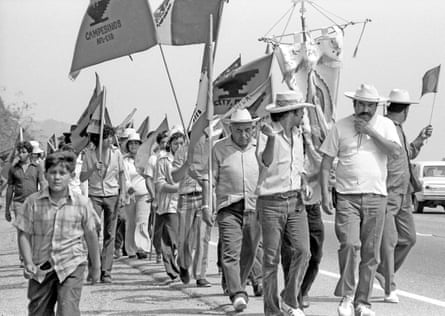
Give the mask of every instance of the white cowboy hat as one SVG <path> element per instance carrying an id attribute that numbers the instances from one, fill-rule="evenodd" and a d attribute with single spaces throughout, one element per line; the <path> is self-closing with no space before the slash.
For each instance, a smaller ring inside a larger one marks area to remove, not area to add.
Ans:
<path id="1" fill-rule="evenodd" d="M 133 134 L 129 134 L 128 137 L 127 142 L 133 141 L 137 141 L 141 143 L 142 143 L 140 136 L 138 133 L 131 133 Z"/>
<path id="2" fill-rule="evenodd" d="M 275 103 L 270 104 L 265 107 L 266 111 L 273 113 L 278 113 L 290 111 L 300 108 L 305 107 L 314 107 L 314 105 L 310 103 L 304 102 L 304 97 L 300 92 L 292 91 L 288 91 L 284 92 L 280 92 L 276 94 L 276 98 Z"/>
<path id="3" fill-rule="evenodd" d="M 231 115 L 229 119 L 227 119 L 223 120 L 227 123 L 253 123 L 259 120 L 261 118 L 252 118 L 252 117 L 248 109 L 236 109 Z"/>
<path id="4" fill-rule="evenodd" d="M 32 154 L 40 154 L 45 152 L 38 146 L 33 146 Z"/>
<path id="5" fill-rule="evenodd" d="M 129 136 L 129 135 L 137 133 L 135 132 L 137 131 L 133 128 L 125 128 L 121 134 L 118 136 L 121 138 L 128 138 Z"/>
<path id="6" fill-rule="evenodd" d="M 407 90 L 399 89 L 392 89 L 390 93 L 388 98 L 388 102 L 391 103 L 405 104 L 408 105 L 413 104 L 417 104 L 420 102 L 416 101 L 410 100 L 410 96 Z"/>
<path id="7" fill-rule="evenodd" d="M 344 93 L 345 96 L 352 99 L 356 100 L 379 103 L 388 100 L 384 97 L 380 96 L 377 90 L 374 86 L 367 84 L 361 84 L 359 88 L 354 92 L 350 91 Z"/>
<path id="8" fill-rule="evenodd" d="M 39 147 L 39 142 L 35 140 L 30 140 L 29 143 L 30 143 L 32 147 Z"/>
<path id="9" fill-rule="evenodd" d="M 168 134 L 169 139 L 173 134 L 180 132 L 178 133 L 180 133 L 184 134 L 184 130 L 183 130 L 182 126 L 178 125 L 173 126 L 169 131 Z"/>

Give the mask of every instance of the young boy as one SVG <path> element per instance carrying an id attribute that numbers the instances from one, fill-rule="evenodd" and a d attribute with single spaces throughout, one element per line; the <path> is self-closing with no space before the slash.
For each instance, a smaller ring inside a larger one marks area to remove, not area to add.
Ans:
<path id="1" fill-rule="evenodd" d="M 94 283 L 100 278 L 100 264 L 96 226 L 97 222 L 93 209 L 87 198 L 71 191 L 69 185 L 75 166 L 76 158 L 73 153 L 65 152 L 58 152 L 48 156 L 45 161 L 45 175 L 48 183 L 47 187 L 29 196 L 24 203 L 23 212 L 18 213 L 14 225 L 18 231 L 18 240 L 21 252 L 24 259 L 24 277 L 29 279 L 28 292 L 29 303 L 28 308 L 29 315 L 54 315 L 54 307 L 57 301 L 57 315 L 80 315 L 79 305 L 83 281 L 84 272 L 87 262 L 88 253 L 92 263 L 91 277 Z"/>

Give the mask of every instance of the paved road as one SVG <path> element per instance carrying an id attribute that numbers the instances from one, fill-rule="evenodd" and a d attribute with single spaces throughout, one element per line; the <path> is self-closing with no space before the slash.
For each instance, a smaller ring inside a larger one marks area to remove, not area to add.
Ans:
<path id="1" fill-rule="evenodd" d="M 123 258 L 116 261 L 113 270 L 113 284 L 105 285 L 85 286 L 82 294 L 81 309 L 83 315 L 235 315 L 226 295 L 222 294 L 219 282 L 220 278 L 216 268 L 216 232 L 214 232 L 210 249 L 209 278 L 213 286 L 209 288 L 196 288 L 193 283 L 185 286 L 179 282 L 169 282 L 161 265 L 148 260 L 131 260 Z M 373 307 L 379 316 L 441 316 L 445 315 L 445 223 L 445 213 L 441 210 L 434 213 L 416 214 L 415 218 L 419 234 L 417 244 L 399 275 L 397 280 L 401 294 L 401 303 L 397 305 L 382 303 L 383 293 L 376 285 L 373 297 Z M 15 233 L 10 224 L 4 221 L 2 211 L 0 215 L 0 315 L 26 315 L 26 282 L 18 265 Z M 337 244 L 333 231 L 333 217 L 325 217 L 326 235 L 325 254 L 321 268 L 321 272 L 311 292 L 311 307 L 305 311 L 308 316 L 327 316 L 336 315 L 336 307 L 339 301 L 332 294 L 337 278 L 338 268 L 336 255 Z M 262 298 L 251 297 L 247 310 L 240 315 L 262 315 Z M 252 295 L 252 288 L 247 291 Z"/>

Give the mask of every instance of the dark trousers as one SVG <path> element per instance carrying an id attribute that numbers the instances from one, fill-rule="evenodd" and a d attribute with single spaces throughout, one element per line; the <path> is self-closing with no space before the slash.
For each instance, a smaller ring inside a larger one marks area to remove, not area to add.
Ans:
<path id="1" fill-rule="evenodd" d="M 161 254 L 162 252 L 162 244 L 161 239 L 162 241 L 163 222 L 160 214 L 155 213 L 154 217 L 153 230 L 153 245 L 157 254 Z"/>
<path id="2" fill-rule="evenodd" d="M 95 196 L 90 196 L 93 206 L 99 217 L 104 213 L 103 232 L 103 246 L 101 256 L 101 272 L 102 276 L 111 276 L 111 272 L 112 268 L 115 239 L 116 228 L 117 222 L 117 216 L 118 196 L 101 197 Z"/>
<path id="3" fill-rule="evenodd" d="M 119 213 L 117 217 L 117 222 L 115 238 L 115 249 L 118 250 L 122 250 L 122 251 L 124 255 L 126 254 L 125 247 L 125 235 L 126 219 L 122 216 Z"/>
<path id="4" fill-rule="evenodd" d="M 244 199 L 239 202 L 234 203 L 218 211 L 217 219 L 219 230 L 219 237 L 221 241 L 222 255 L 221 261 L 229 295 L 232 300 L 238 294 L 243 294 L 247 296 L 245 289 L 246 282 L 254 263 L 258 243 L 261 236 L 261 228 L 259 222 L 257 211 L 244 211 Z"/>
<path id="5" fill-rule="evenodd" d="M 79 306 L 83 282 L 83 278 L 86 264 L 82 264 L 77 267 L 75 271 L 68 276 L 62 283 L 60 283 L 55 270 L 48 273 L 41 284 L 34 280 L 30 280 L 28 286 L 28 300 L 29 298 L 28 312 L 30 316 L 50 316 L 55 315 L 54 310 L 55 305 L 57 302 L 57 315 L 64 316 L 75 316 L 80 315 Z"/>
<path id="6" fill-rule="evenodd" d="M 311 255 L 305 275 L 301 286 L 300 293 L 300 300 L 303 296 L 307 296 L 319 270 L 319 266 L 321 261 L 322 255 L 322 250 L 324 239 L 324 228 L 321 216 L 320 204 L 313 204 L 309 205 L 306 205 L 306 209 L 308 220 L 310 243 L 310 251 Z"/>
<path id="7" fill-rule="evenodd" d="M 176 261 L 178 249 L 177 235 L 178 227 L 178 215 L 175 213 L 168 213 L 160 215 L 160 220 L 162 229 L 161 238 L 161 250 L 165 269 L 167 274 L 172 278 L 176 277 L 179 273 L 179 269 Z"/>

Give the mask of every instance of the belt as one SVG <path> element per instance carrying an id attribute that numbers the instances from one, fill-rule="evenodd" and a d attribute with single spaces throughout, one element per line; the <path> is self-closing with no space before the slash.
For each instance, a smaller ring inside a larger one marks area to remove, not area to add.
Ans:
<path id="1" fill-rule="evenodd" d="M 184 193 L 179 195 L 188 196 L 198 196 L 202 194 L 202 192 L 200 191 L 192 191 L 194 192 Z"/>
<path id="2" fill-rule="evenodd" d="M 297 190 L 292 190 L 294 191 L 289 191 L 281 193 L 277 193 L 269 195 L 263 195 L 258 198 L 277 200 L 286 200 L 290 198 L 297 198 L 301 196 L 301 192 Z"/>

